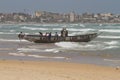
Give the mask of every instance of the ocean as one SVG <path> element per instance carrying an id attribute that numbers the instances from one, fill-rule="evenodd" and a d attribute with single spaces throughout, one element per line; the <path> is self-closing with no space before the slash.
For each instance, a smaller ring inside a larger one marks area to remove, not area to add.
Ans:
<path id="1" fill-rule="evenodd" d="M 26 60 L 45 61 L 61 61 L 66 62 L 85 63 L 93 64 L 109 66 L 120 66 L 120 24 L 83 24 L 79 23 L 75 24 L 59 24 L 55 23 L 57 24 L 0 24 L 0 59 L 17 60 Z M 37 43 L 29 42 L 25 40 L 19 40 L 18 37 L 19 32 L 23 32 L 25 34 L 39 34 L 39 32 L 42 32 L 44 34 L 47 32 L 52 32 L 52 36 L 53 34 L 54 36 L 55 32 L 58 32 L 60 36 L 60 33 L 61 29 L 65 27 L 67 28 L 69 34 L 67 35 L 73 35 L 91 33 L 96 32 L 101 34 L 98 37 L 93 40 L 89 42 L 66 42 L 48 43 Z"/>

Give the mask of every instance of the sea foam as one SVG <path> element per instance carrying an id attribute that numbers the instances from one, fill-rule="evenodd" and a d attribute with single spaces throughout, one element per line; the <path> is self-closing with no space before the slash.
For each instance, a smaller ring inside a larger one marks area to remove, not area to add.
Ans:
<path id="1" fill-rule="evenodd" d="M 105 44 L 112 45 L 118 45 L 120 43 L 117 41 L 107 41 L 109 42 L 104 42 Z"/>
<path id="2" fill-rule="evenodd" d="M 9 55 L 16 56 L 27 56 L 23 53 L 8 53 Z"/>
<path id="3" fill-rule="evenodd" d="M 120 39 L 120 36 L 104 36 L 100 35 L 102 36 L 98 36 L 98 38 L 103 38 L 114 39 Z"/>
<path id="4" fill-rule="evenodd" d="M 44 31 L 49 29 L 47 28 L 41 28 L 29 27 L 23 26 L 25 27 L 21 27 L 21 29 L 33 30 L 44 30 Z"/>
<path id="5" fill-rule="evenodd" d="M 27 55 L 30 57 L 38 58 L 42 58 L 55 59 L 65 59 L 65 57 L 55 56 L 56 57 L 46 56 L 34 55 Z"/>
<path id="6" fill-rule="evenodd" d="M 107 42 L 103 42 L 97 41 L 98 42 L 94 41 L 93 42 L 87 43 L 82 43 L 68 42 L 61 42 L 55 43 L 55 45 L 67 50 L 75 50 L 86 51 L 90 51 L 103 50 L 112 49 L 119 48 L 119 45 L 116 45 L 119 43 L 116 41 Z"/>
<path id="7" fill-rule="evenodd" d="M 18 39 L 0 39 L 0 41 L 7 42 L 19 42 L 21 41 Z M 20 40 L 23 42 L 29 42 L 25 40 L 24 40 Z"/>
<path id="8" fill-rule="evenodd" d="M 116 29 L 102 29 L 98 31 L 103 32 L 109 32 L 116 33 L 120 33 L 120 30 Z"/>

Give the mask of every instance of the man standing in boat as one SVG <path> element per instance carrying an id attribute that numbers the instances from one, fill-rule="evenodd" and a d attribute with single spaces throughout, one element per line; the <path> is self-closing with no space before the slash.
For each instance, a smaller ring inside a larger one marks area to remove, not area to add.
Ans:
<path id="1" fill-rule="evenodd" d="M 50 42 L 51 39 L 51 35 L 52 37 L 51 33 L 51 31 L 48 35 L 48 39 Z"/>
<path id="2" fill-rule="evenodd" d="M 55 32 L 55 36 L 54 40 L 58 40 L 58 36 L 59 36 L 57 32 Z"/>
<path id="3" fill-rule="evenodd" d="M 68 30 L 67 32 L 66 28 L 63 28 L 61 31 L 61 36 L 64 41 L 68 35 Z"/>
<path id="4" fill-rule="evenodd" d="M 23 37 L 25 36 L 25 33 L 24 35 L 21 31 L 18 35 L 18 37 L 20 40 L 24 38 Z"/>
<path id="5" fill-rule="evenodd" d="M 61 36 L 63 37 L 67 37 L 68 35 L 68 30 L 67 32 L 66 28 L 63 28 L 61 31 Z"/>

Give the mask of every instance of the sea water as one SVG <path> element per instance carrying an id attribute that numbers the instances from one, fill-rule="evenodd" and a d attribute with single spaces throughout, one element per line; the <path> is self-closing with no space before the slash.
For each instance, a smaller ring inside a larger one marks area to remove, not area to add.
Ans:
<path id="1" fill-rule="evenodd" d="M 56 61 L 64 61 L 75 62 L 88 63 L 108 65 L 115 66 L 120 64 L 120 24 L 84 24 L 78 23 L 76 24 L 0 24 L 0 59 L 14 59 L 33 60 L 37 60 Z M 39 32 L 42 32 L 44 34 L 47 32 L 52 32 L 52 35 L 54 35 L 56 31 L 60 36 L 60 32 L 65 26 L 69 34 L 67 35 L 76 35 L 90 33 L 96 32 L 99 33 L 98 37 L 97 37 L 93 40 L 89 42 L 67 42 L 47 43 L 38 43 L 38 44 L 24 40 L 19 41 L 18 36 L 19 32 L 23 32 L 25 34 L 39 34 Z"/>

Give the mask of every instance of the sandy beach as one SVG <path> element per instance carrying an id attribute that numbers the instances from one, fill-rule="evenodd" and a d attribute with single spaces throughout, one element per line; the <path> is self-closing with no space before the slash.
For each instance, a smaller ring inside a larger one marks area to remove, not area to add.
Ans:
<path id="1" fill-rule="evenodd" d="M 47 62 L 35 61 L 37 62 L 33 61 L 16 61 L 4 60 L 0 60 L 0 80 L 119 80 L 120 78 L 120 69 L 116 70 L 116 68 L 101 66 L 94 65 L 88 64 L 80 64 L 72 63 L 56 62 Z"/>

